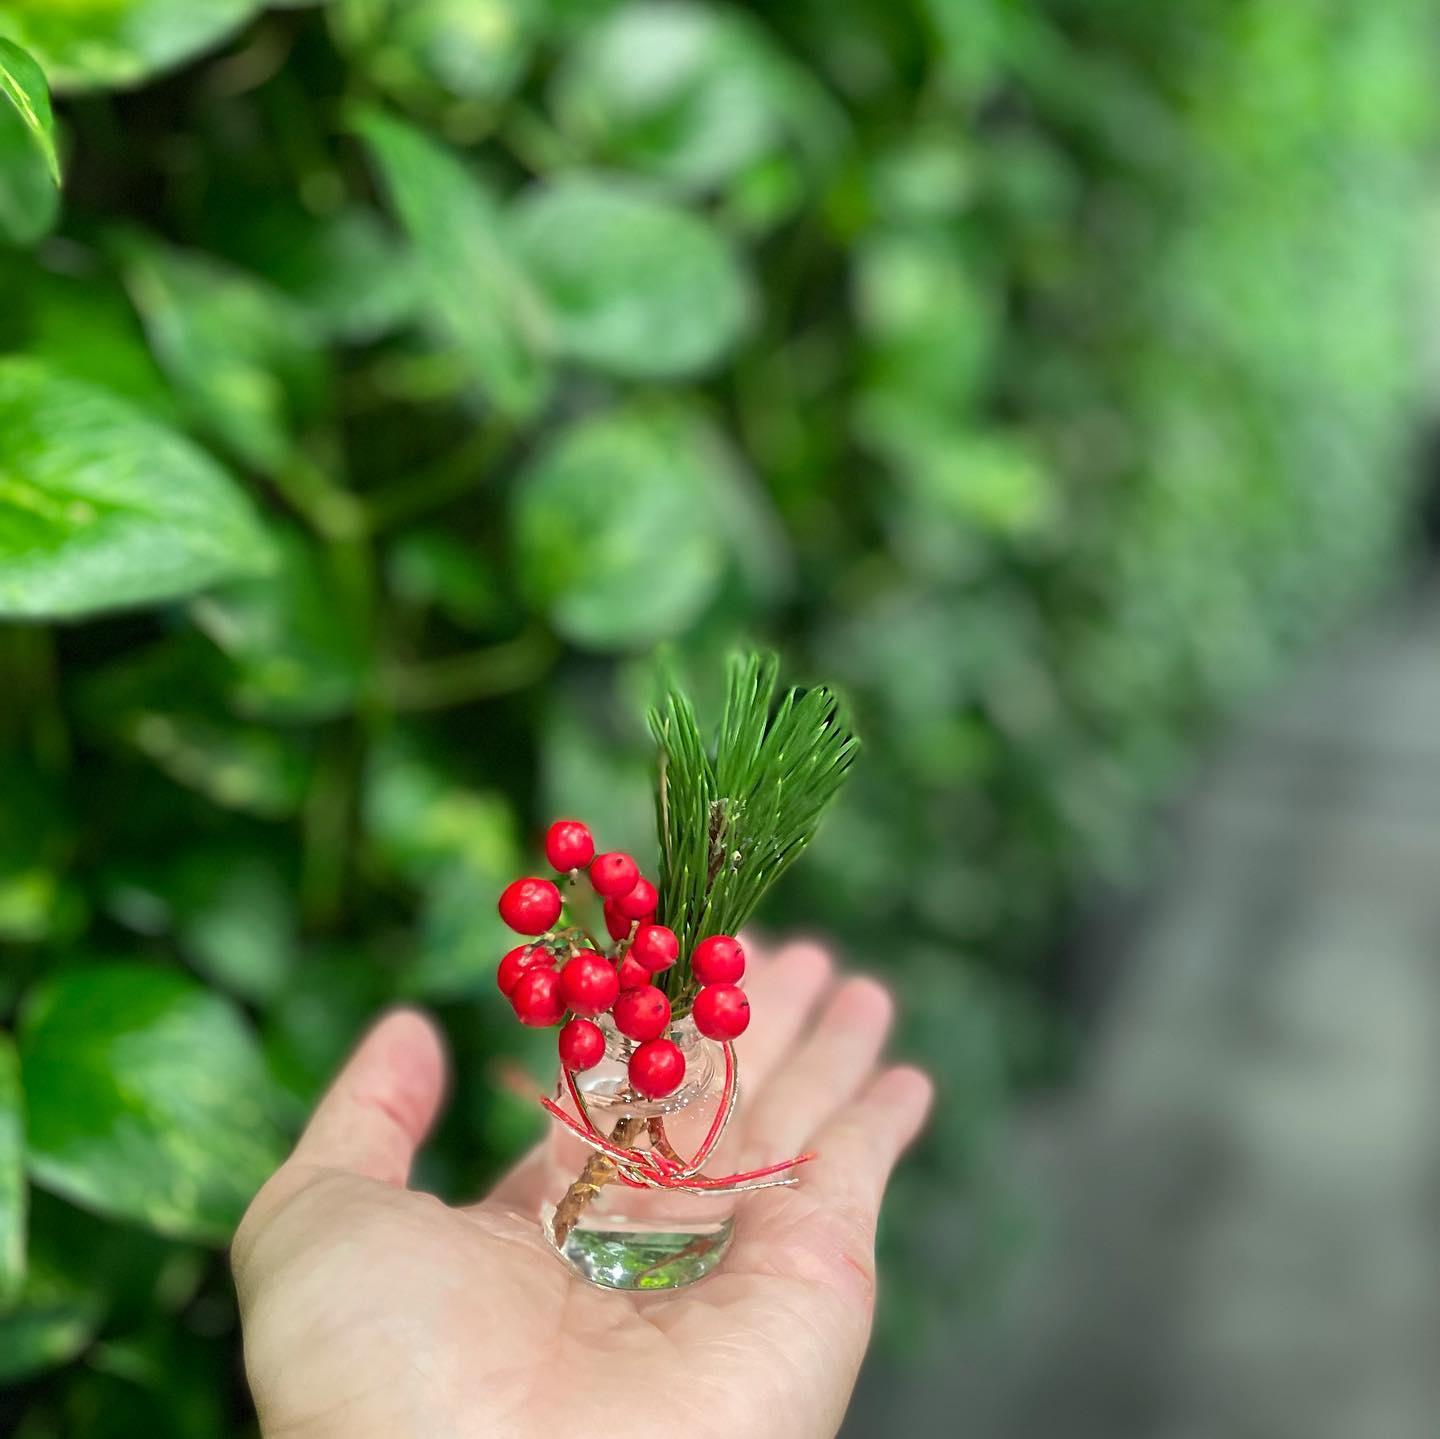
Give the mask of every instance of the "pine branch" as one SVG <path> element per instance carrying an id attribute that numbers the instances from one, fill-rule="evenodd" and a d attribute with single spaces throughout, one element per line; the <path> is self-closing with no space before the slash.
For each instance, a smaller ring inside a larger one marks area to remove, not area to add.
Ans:
<path id="1" fill-rule="evenodd" d="M 680 939 L 681 960 L 663 975 L 672 1002 L 681 1010 L 694 992 L 688 957 L 699 940 L 711 934 L 736 934 L 772 886 L 811 842 L 824 812 L 838 792 L 859 747 L 836 696 L 827 688 L 791 689 L 774 708 L 779 661 L 772 653 L 731 657 L 726 701 L 712 756 L 705 743 L 690 699 L 672 682 L 662 702 L 649 712 L 649 725 L 658 746 L 657 825 L 660 842 L 660 916 Z"/>

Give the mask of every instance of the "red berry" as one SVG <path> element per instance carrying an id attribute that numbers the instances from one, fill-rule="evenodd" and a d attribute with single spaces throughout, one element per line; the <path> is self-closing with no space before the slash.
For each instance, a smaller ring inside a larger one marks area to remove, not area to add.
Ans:
<path id="1" fill-rule="evenodd" d="M 501 895 L 498 906 L 501 917 L 509 927 L 523 934 L 539 935 L 550 929 L 559 916 L 562 904 L 558 889 L 551 881 L 535 878 L 522 878 L 511 883 Z"/>
<path id="2" fill-rule="evenodd" d="M 631 1085 L 644 1096 L 654 1099 L 662 1098 L 674 1092 L 683 1080 L 686 1066 L 684 1056 L 678 1047 L 670 1040 L 655 1038 L 639 1045 L 629 1060 L 628 1071 Z"/>
<path id="3" fill-rule="evenodd" d="M 568 1070 L 579 1071 L 591 1068 L 603 1058 L 605 1051 L 605 1038 L 602 1030 L 590 1020 L 576 1018 L 569 1021 L 561 1028 L 558 1038 L 558 1046 L 561 1062 Z"/>
<path id="4" fill-rule="evenodd" d="M 618 977 L 621 990 L 625 991 L 648 986 L 651 980 L 651 973 L 644 964 L 627 953 L 620 963 Z"/>
<path id="5" fill-rule="evenodd" d="M 737 940 L 729 936 L 715 935 L 702 940 L 696 947 L 691 958 L 692 971 L 702 985 L 717 984 L 734 984 L 744 975 L 745 957 L 743 949 Z"/>
<path id="6" fill-rule="evenodd" d="M 566 1008 L 560 977 L 554 970 L 546 968 L 529 969 L 520 979 L 509 997 L 521 1024 L 536 1027 L 547 1027 L 556 1023 L 562 1018 Z"/>
<path id="7" fill-rule="evenodd" d="M 546 858 L 555 870 L 562 872 L 583 868 L 589 864 L 595 853 L 594 841 L 590 831 L 582 822 L 571 820 L 557 820 L 548 829 L 545 842 Z"/>
<path id="8" fill-rule="evenodd" d="M 696 1027 L 701 1034 L 711 1039 L 726 1041 L 735 1039 L 747 1028 L 750 1018 L 750 1004 L 745 993 L 733 984 L 721 983 L 707 985 L 700 990 L 693 1004 L 692 1014 Z"/>
<path id="9" fill-rule="evenodd" d="M 508 997 L 513 991 L 520 978 L 530 969 L 538 967 L 552 967 L 554 962 L 551 954 L 540 945 L 519 945 L 505 954 L 498 965 L 497 982 L 502 993 Z"/>
<path id="10" fill-rule="evenodd" d="M 610 901 L 621 915 L 633 920 L 646 920 L 652 917 L 658 905 L 658 894 L 653 884 L 640 876 L 631 890 L 624 894 L 613 897 Z"/>
<path id="11" fill-rule="evenodd" d="M 652 923 L 644 923 L 637 929 L 628 953 L 641 963 L 651 973 L 660 972 L 675 962 L 679 951 L 678 939 L 668 927 Z"/>
<path id="12" fill-rule="evenodd" d="M 611 938 L 618 941 L 629 937 L 634 922 L 619 911 L 613 900 L 605 900 L 603 907 L 603 912 L 607 931 Z"/>
<path id="13" fill-rule="evenodd" d="M 628 854 L 621 852 L 610 852 L 595 856 L 590 865 L 589 872 L 592 884 L 596 892 L 607 898 L 628 893 L 635 885 L 639 877 L 639 869 L 635 860 Z"/>
<path id="14" fill-rule="evenodd" d="M 614 964 L 593 951 L 583 951 L 569 960 L 559 972 L 564 997 L 569 1008 L 579 1015 L 590 1017 L 608 1010 L 619 993 L 619 982 Z"/>
<path id="15" fill-rule="evenodd" d="M 613 1005 L 614 1022 L 621 1033 L 632 1039 L 643 1041 L 655 1039 L 664 1031 L 670 1021 L 670 1004 L 664 993 L 653 985 L 645 984 L 639 987 L 623 989 Z"/>

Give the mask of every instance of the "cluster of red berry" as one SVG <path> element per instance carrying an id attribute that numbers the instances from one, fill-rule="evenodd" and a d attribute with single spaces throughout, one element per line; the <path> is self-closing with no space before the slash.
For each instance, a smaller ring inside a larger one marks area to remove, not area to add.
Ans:
<path id="1" fill-rule="evenodd" d="M 549 1027 L 565 1019 L 558 1041 L 561 1062 L 574 1072 L 589 1069 L 605 1056 L 605 1035 L 594 1019 L 610 1011 L 616 1030 L 638 1043 L 627 1064 L 631 1086 L 642 1095 L 659 1099 L 674 1092 L 684 1079 L 685 1059 L 679 1047 L 665 1035 L 672 1022 L 671 1003 L 652 978 L 679 960 L 679 941 L 672 930 L 654 921 L 659 896 L 631 856 L 622 852 L 596 853 L 591 831 L 579 821 L 561 820 L 550 826 L 545 843 L 546 857 L 558 874 L 574 880 L 583 870 L 602 901 L 606 927 L 613 943 L 609 952 L 596 947 L 579 927 L 555 928 L 564 906 L 559 888 L 552 880 L 525 877 L 509 884 L 499 899 L 499 911 L 506 924 L 521 934 L 539 937 L 508 952 L 499 963 L 498 982 L 523 1025 Z M 690 955 L 691 973 L 702 984 L 690 1010 L 697 1029 L 708 1038 L 724 1041 L 735 1039 L 749 1024 L 749 1002 L 738 984 L 746 966 L 742 946 L 731 936 L 715 935 L 702 940 Z"/>

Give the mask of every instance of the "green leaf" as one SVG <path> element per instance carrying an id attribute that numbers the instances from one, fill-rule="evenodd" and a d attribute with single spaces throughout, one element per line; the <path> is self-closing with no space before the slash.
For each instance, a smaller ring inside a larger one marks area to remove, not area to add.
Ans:
<path id="1" fill-rule="evenodd" d="M 34 941 L 48 937 L 72 917 L 69 909 L 74 897 L 63 888 L 59 876 L 51 869 L 33 864 L 22 867 L 5 867 L 0 870 L 0 937 L 12 941 Z"/>
<path id="2" fill-rule="evenodd" d="M 532 414 L 543 400 L 550 381 L 541 354 L 543 318 L 538 300 L 509 252 L 498 207 L 481 182 L 452 153 L 412 127 L 371 108 L 360 111 L 353 121 L 416 249 L 423 292 L 431 324 L 459 350 L 479 388 L 498 409 L 517 418 Z"/>
<path id="3" fill-rule="evenodd" d="M 299 922 L 295 913 L 294 881 L 270 844 L 185 836 L 176 856 L 159 856 L 117 843 L 118 854 L 101 871 L 102 902 L 110 917 L 141 936 L 171 935 L 183 957 L 216 986 L 256 1005 L 270 1004 L 294 976 Z"/>
<path id="4" fill-rule="evenodd" d="M 131 1439 L 142 1433 L 149 1439 L 212 1439 L 226 1432 L 226 1351 L 200 1335 L 156 1317 L 137 1332 L 102 1340 L 88 1357 L 86 1366 L 65 1388 L 65 1408 L 68 1432 L 92 1439 Z"/>
<path id="5" fill-rule="evenodd" d="M 1054 480 L 1034 451 L 1020 437 L 958 430 L 941 426 L 934 432 L 913 431 L 914 445 L 902 455 L 903 482 L 917 504 L 916 524 L 931 530 L 951 528 L 944 521 L 958 521 L 980 532 L 1015 538 L 1036 534 L 1054 525 L 1059 508 Z"/>
<path id="6" fill-rule="evenodd" d="M 313 738 L 303 729 L 249 723 L 232 715 L 226 702 L 233 675 L 226 659 L 194 629 L 186 628 L 85 676 L 76 689 L 75 713 L 88 736 L 101 743 L 138 751 L 172 779 L 224 809 L 268 819 L 286 818 L 300 809 L 312 772 Z M 150 800 L 150 821 L 162 831 L 174 824 L 175 797 L 162 786 L 139 785 L 138 797 Z M 125 817 L 137 814 L 132 805 Z"/>
<path id="7" fill-rule="evenodd" d="M 21 246 L 32 243 L 51 228 L 58 211 L 58 194 L 61 178 L 49 95 L 43 72 L 27 52 L 9 41 L 0 38 L 0 233 Z"/>
<path id="8" fill-rule="evenodd" d="M 67 1285 L 73 1293 L 103 1294 L 108 1320 L 118 1329 L 128 1329 L 152 1315 L 171 1315 L 187 1306 L 203 1283 L 211 1257 L 205 1248 L 175 1241 L 130 1224 L 105 1220 L 39 1188 L 32 1190 L 31 1247 L 32 1276 L 48 1276 Z"/>
<path id="9" fill-rule="evenodd" d="M 15 358 L 0 360 L 0 616 L 63 617 L 174 598 L 234 575 L 257 572 L 268 564 L 268 546 L 250 504 L 230 479 L 201 451 L 108 393 L 62 376 L 42 364 Z"/>
<path id="10" fill-rule="evenodd" d="M 500 957 L 512 946 L 513 932 L 507 930 L 496 911 L 495 896 L 516 871 L 478 876 L 468 864 L 457 863 L 442 871 L 429 887 L 420 920 L 419 942 L 414 958 L 401 979 L 404 994 L 435 1001 L 466 997 L 501 998 L 495 986 L 495 969 Z"/>
<path id="11" fill-rule="evenodd" d="M 26 1188 L 24 1174 L 24 1105 L 17 1054 L 10 1035 L 0 1031 L 0 1305 L 10 1299 L 19 1289 L 25 1274 Z"/>
<path id="12" fill-rule="evenodd" d="M 936 413 L 952 419 L 972 406 L 989 375 L 999 330 L 995 291 L 961 246 L 942 231 L 895 231 L 874 233 L 855 255 L 855 307 L 860 328 L 868 340 L 867 391 L 862 400 L 860 423 L 867 433 L 903 435 L 907 426 L 933 423 Z"/>
<path id="13" fill-rule="evenodd" d="M 592 157 L 645 173 L 691 192 L 723 183 L 781 141 L 783 130 L 773 78 L 777 60 L 762 30 L 735 12 L 687 3 L 635 3 L 621 7 L 592 27 L 571 50 L 555 76 L 550 97 L 558 122 Z"/>
<path id="14" fill-rule="evenodd" d="M 413 257 L 383 219 L 370 209 L 353 207 L 319 218 L 292 204 L 273 202 L 262 207 L 247 206 L 239 216 L 226 214 L 211 243 L 281 290 L 319 335 L 349 343 L 363 343 L 378 338 L 414 318 L 418 301 L 418 282 Z"/>
<path id="15" fill-rule="evenodd" d="M 597 686 L 593 676 L 575 675 L 555 689 L 539 720 L 539 811 L 544 814 L 604 815 L 605 844 L 635 855 L 647 875 L 655 872 L 655 831 L 651 794 L 654 778 L 654 750 L 648 736 L 637 721 L 643 705 L 616 698 L 611 686 Z M 649 664 L 644 664 L 647 696 L 651 691 Z"/>
<path id="16" fill-rule="evenodd" d="M 469 869 L 479 889 L 507 884 L 521 861 L 513 813 L 503 797 L 471 788 L 431 758 L 403 732 L 391 734 L 372 748 L 365 776 L 363 817 L 367 839 L 377 855 L 397 873 L 416 883 L 423 883 L 457 863 Z"/>
<path id="17" fill-rule="evenodd" d="M 42 1273 L 33 1275 L 16 1307 L 0 1315 L 0 1383 L 12 1384 L 67 1362 L 77 1356 L 92 1339 L 103 1313 L 103 1297 L 68 1281 Z"/>
<path id="18" fill-rule="evenodd" d="M 508 605 L 499 576 L 488 556 L 475 541 L 438 527 L 409 530 L 393 541 L 385 558 L 385 573 L 390 588 L 406 605 L 433 606 L 458 627 L 477 630 L 493 625 L 506 614 Z"/>
<path id="19" fill-rule="evenodd" d="M 305 960 L 262 1017 L 265 1057 L 287 1119 L 300 1124 L 353 1045 L 383 1005 L 392 998 L 382 964 L 372 955 L 347 946 L 312 944 L 306 949 Z"/>
<path id="20" fill-rule="evenodd" d="M 698 412 L 675 404 L 637 405 L 583 419 L 562 432 L 536 456 L 518 478 L 511 517 L 518 567 L 528 594 L 561 633 L 581 647 L 602 650 L 640 649 L 685 631 L 714 596 L 725 568 L 729 548 L 722 521 L 722 492 L 732 481 L 733 463 L 718 436 Z"/>
<path id="21" fill-rule="evenodd" d="M 221 808 L 272 820 L 295 814 L 304 799 L 312 772 L 313 740 L 304 730 L 248 723 L 233 716 L 225 706 L 228 666 L 222 655 L 192 629 L 179 629 L 162 641 L 86 676 L 76 691 L 76 713 L 88 733 L 100 741 L 137 750 L 178 784 L 203 796 Z M 139 796 L 150 799 L 156 823 L 164 827 L 175 798 L 148 784 L 139 788 Z"/>
<path id="22" fill-rule="evenodd" d="M 54 186 L 58 188 L 61 183 L 61 170 L 56 146 L 53 116 L 44 72 L 26 51 L 8 40 L 0 39 L 0 89 L 22 121 L 42 159 Z"/>
<path id="23" fill-rule="evenodd" d="M 297 919 L 292 887 L 271 857 L 259 851 L 208 846 L 189 850 L 175 871 L 167 877 L 167 889 L 174 902 L 177 939 L 180 949 L 201 974 L 223 989 L 261 1006 L 276 999 L 292 974 L 296 960 Z"/>
<path id="24" fill-rule="evenodd" d="M 375 955 L 355 948 L 307 945 L 304 961 L 265 1012 L 263 1035 L 267 1063 L 279 1091 L 287 1118 L 298 1126 L 379 1009 L 394 996 L 385 986 L 386 973 Z"/>
<path id="25" fill-rule="evenodd" d="M 306 794 L 311 771 L 310 753 L 300 738 L 280 730 L 243 723 L 222 714 L 211 716 L 166 708 L 158 703 L 126 715 L 120 725 L 122 735 L 176 782 L 198 792 L 222 808 L 270 819 L 288 818 L 298 811 Z"/>
<path id="26" fill-rule="evenodd" d="M 977 158 L 967 138 L 941 127 L 909 133 L 876 156 L 869 176 L 876 212 L 892 220 L 921 224 L 949 220 L 971 202 L 978 187 Z"/>
<path id="27" fill-rule="evenodd" d="M 268 1112 L 266 1072 L 254 1037 L 231 1004 L 172 971 L 118 963 L 73 970 L 52 979 L 30 998 L 22 1014 L 20 1049 L 29 1116 L 29 1168 L 36 1183 L 98 1213 L 136 1221 L 161 1234 L 207 1242 L 225 1241 L 249 1199 L 279 1161 L 281 1146 Z"/>
<path id="28" fill-rule="evenodd" d="M 63 940 L 76 926 L 76 895 L 66 881 L 75 842 L 74 822 L 63 786 L 16 745 L 0 764 L 0 791 L 5 797 L 0 809 L 0 944 Z M 26 684 L 27 676 L 22 668 L 0 668 L 0 687 Z"/>
<path id="29" fill-rule="evenodd" d="M 0 8 L 0 33 L 24 45 L 39 59 L 57 91 L 130 87 L 218 43 L 258 11 L 261 0 L 63 0 L 6 0 Z"/>
<path id="30" fill-rule="evenodd" d="M 450 767 L 435 759 L 414 733 L 403 730 L 390 734 L 372 749 L 365 777 L 363 818 L 368 850 L 393 873 L 425 889 L 418 944 L 399 981 L 405 994 L 428 998 L 451 998 L 493 990 L 494 966 L 510 944 L 495 907 L 495 896 L 523 865 L 513 809 L 502 795 L 470 786 Z"/>
<path id="31" fill-rule="evenodd" d="M 86 1363 L 57 1379 L 60 1434 L 85 1435 L 89 1439 L 132 1439 L 138 1433 L 152 1439 L 204 1439 L 224 1432 L 218 1395 L 213 1389 L 204 1396 L 210 1412 L 207 1428 L 197 1428 L 186 1419 L 196 1411 L 193 1401 L 197 1389 L 208 1382 L 220 1386 L 214 1351 L 188 1335 L 184 1363 L 176 1353 L 167 1356 L 172 1364 L 167 1392 L 128 1381 L 131 1375 L 109 1373 L 112 1363 L 124 1371 L 140 1367 L 133 1340 L 100 1342 L 86 1358 Z M 197 1361 L 209 1361 L 200 1369 Z"/>
<path id="32" fill-rule="evenodd" d="M 274 531 L 277 564 L 273 573 L 220 586 L 194 602 L 192 612 L 198 625 L 236 665 L 235 706 L 249 716 L 285 720 L 314 720 L 334 717 L 351 707 L 362 687 L 366 660 L 364 639 L 354 623 L 332 569 L 332 556 L 291 529 Z"/>
<path id="33" fill-rule="evenodd" d="M 204 1251 L 178 1245 L 130 1226 L 109 1224 L 37 1189 L 32 1195 L 29 1271 L 23 1291 L 12 1308 L 0 1311 L 0 1383 L 10 1383 L 68 1362 L 90 1343 L 103 1323 L 123 1330 L 153 1316 L 163 1323 L 194 1296 L 203 1275 Z"/>
<path id="34" fill-rule="evenodd" d="M 525 74 L 540 26 L 542 7 L 536 0 L 378 0 L 341 0 L 334 8 L 332 26 L 367 77 L 412 108 L 431 108 L 446 98 L 494 103 L 504 98 Z"/>
<path id="35" fill-rule="evenodd" d="M 68 376 L 109 390 L 143 409 L 152 418 L 170 424 L 181 422 L 181 413 L 174 394 L 154 360 L 132 304 L 122 287 L 87 254 L 81 273 L 66 273 L 43 266 L 33 256 L 17 254 L 0 257 L 0 293 L 7 295 L 8 314 L 0 349 L 43 361 Z"/>
<path id="36" fill-rule="evenodd" d="M 620 179 L 572 174 L 522 195 L 511 216 L 514 243 L 549 308 L 552 346 L 559 355 L 626 377 L 661 378 L 690 374 L 710 366 L 735 346 L 747 327 L 753 307 L 749 281 L 732 249 L 707 220 L 631 187 Z"/>
<path id="37" fill-rule="evenodd" d="M 258 279 L 201 254 L 183 252 L 148 240 L 130 239 L 123 244 L 126 281 L 157 359 L 198 423 L 243 462 L 270 475 L 284 468 L 294 452 L 298 428 L 319 409 L 328 380 L 318 335 L 288 298 Z"/>

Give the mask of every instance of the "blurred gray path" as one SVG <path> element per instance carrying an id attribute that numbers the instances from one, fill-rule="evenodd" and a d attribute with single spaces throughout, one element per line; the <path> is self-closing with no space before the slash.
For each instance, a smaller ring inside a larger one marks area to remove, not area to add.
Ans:
<path id="1" fill-rule="evenodd" d="M 847 1439 L 951 1434 L 972 1439 L 1433 1439 L 1440 1434 L 1440 603 L 1433 597 L 1356 637 L 1243 725 L 1195 795 L 1176 839 L 1178 862 L 1138 936 L 1077 1086 L 1022 1122 L 1007 1163 L 1033 1238 L 1002 1315 L 961 1323 L 939 1360 L 914 1373 L 867 1372 L 846 1430 Z"/>

